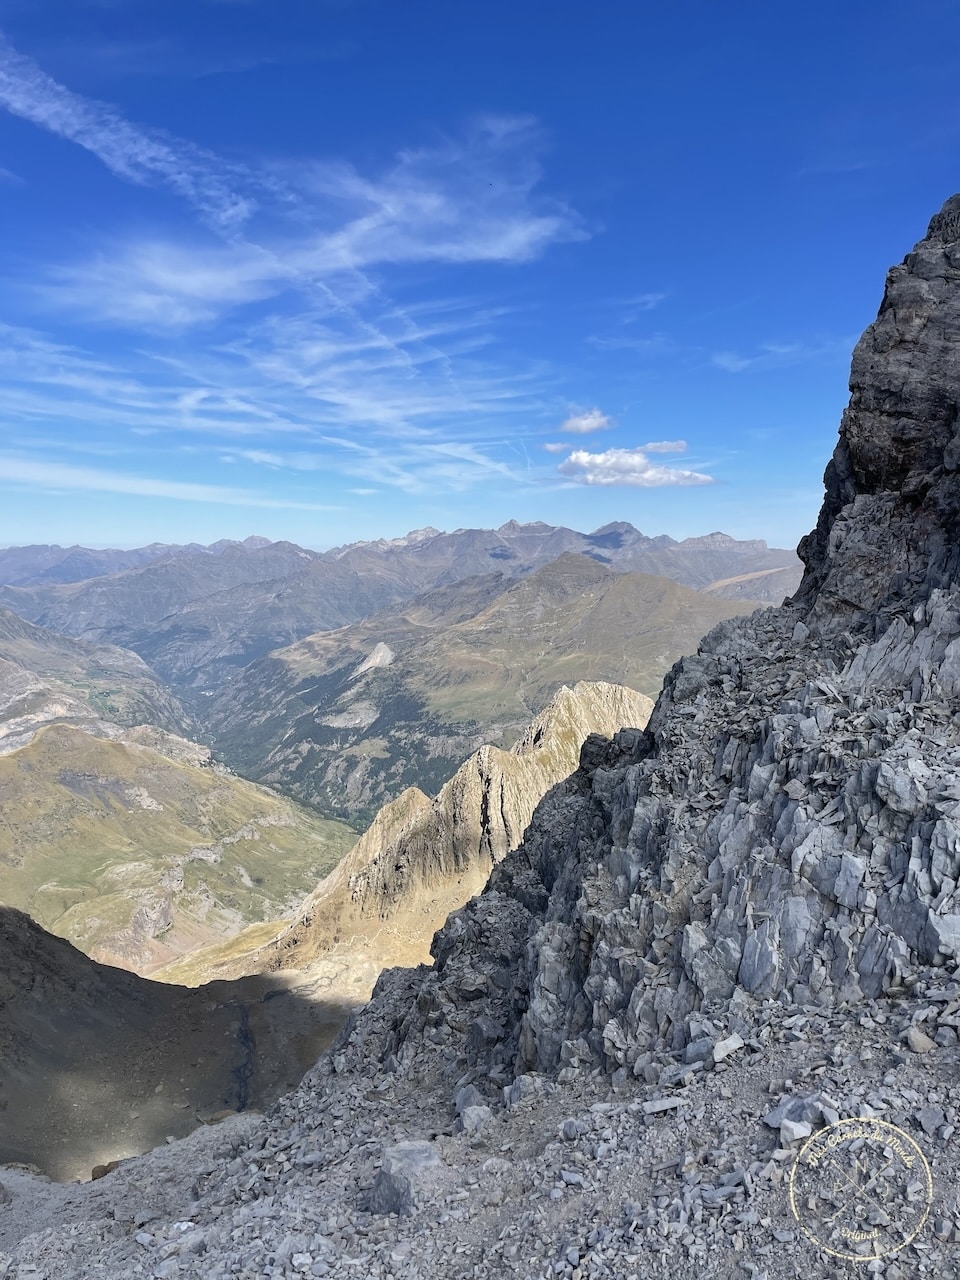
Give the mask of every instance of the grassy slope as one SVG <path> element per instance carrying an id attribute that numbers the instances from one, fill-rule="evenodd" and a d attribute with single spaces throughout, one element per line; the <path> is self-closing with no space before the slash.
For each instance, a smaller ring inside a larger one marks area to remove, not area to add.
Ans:
<path id="1" fill-rule="evenodd" d="M 30 745 L 0 758 L 0 901 L 25 910 L 41 924 L 95 957 L 146 970 L 200 944 L 235 933 L 247 924 L 277 916 L 328 872 L 357 838 L 345 824 L 319 819 L 278 796 L 230 775 L 170 760 L 147 748 L 95 738 L 75 728 L 59 724 L 41 731 Z"/>

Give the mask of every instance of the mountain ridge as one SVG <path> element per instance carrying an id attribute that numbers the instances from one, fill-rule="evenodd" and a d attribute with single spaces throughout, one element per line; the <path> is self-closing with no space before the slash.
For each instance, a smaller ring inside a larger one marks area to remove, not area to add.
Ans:
<path id="1" fill-rule="evenodd" d="M 156 976 L 176 982 L 240 977 L 248 973 L 304 967 L 333 949 L 371 950 L 388 933 L 388 940 L 377 949 L 380 966 L 426 960 L 428 940 L 445 917 L 483 887 L 491 871 L 519 843 L 542 797 L 577 766 L 583 742 L 595 736 L 606 738 L 621 729 L 645 726 L 653 705 L 650 699 L 632 690 L 602 682 L 581 682 L 571 688 L 562 687 L 507 751 L 485 744 L 460 765 L 432 800 L 414 786 L 383 806 L 350 852 L 301 904 L 293 918 L 266 941 L 259 930 L 246 932 L 256 940 L 252 949 L 239 955 L 243 934 L 227 948 L 208 948 L 160 971 Z"/>
<path id="2" fill-rule="evenodd" d="M 320 630 L 338 628 L 421 593 L 474 575 L 498 571 L 520 578 L 570 551 L 586 554 L 618 571 L 652 572 L 696 588 L 769 567 L 782 571 L 761 581 L 760 598 L 774 600 L 795 587 L 801 569 L 794 553 L 714 535 L 677 542 L 663 537 L 649 538 L 624 522 L 587 536 L 560 526 L 506 524 L 499 530 L 463 530 L 450 534 L 425 529 L 400 539 L 351 544 L 323 553 L 257 538 L 202 547 L 163 548 L 145 562 L 128 565 L 118 572 L 70 582 L 41 581 L 28 585 L 0 585 L 0 604 L 37 625 L 92 642 L 112 644 L 135 651 L 184 696 L 194 697 L 193 712 L 202 712 L 202 694 L 227 685 L 239 668 L 272 650 Z M 0 583 L 5 557 L 9 572 L 20 549 L 0 550 Z"/>

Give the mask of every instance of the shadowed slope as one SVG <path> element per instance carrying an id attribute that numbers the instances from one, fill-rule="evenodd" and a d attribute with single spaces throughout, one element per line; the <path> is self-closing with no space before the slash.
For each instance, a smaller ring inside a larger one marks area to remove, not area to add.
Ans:
<path id="1" fill-rule="evenodd" d="M 192 990 L 150 982 L 122 970 L 96 964 L 63 940 L 49 935 L 21 912 L 0 906 L 0 1163 L 33 1163 L 54 1178 L 88 1177 L 94 1165 L 132 1155 L 162 1142 L 167 1135 L 183 1136 L 217 1111 L 263 1107 L 294 1084 L 342 1023 L 343 1009 L 292 989 L 291 984 L 253 979 Z"/>

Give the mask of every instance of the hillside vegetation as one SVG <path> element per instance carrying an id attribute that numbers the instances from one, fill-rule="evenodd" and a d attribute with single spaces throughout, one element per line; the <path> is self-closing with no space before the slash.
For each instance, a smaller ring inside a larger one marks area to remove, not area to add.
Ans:
<path id="1" fill-rule="evenodd" d="M 93 958 L 144 973 L 202 944 L 234 935 L 247 924 L 276 917 L 291 908 L 335 865 L 357 837 L 345 824 L 320 819 L 290 802 L 221 769 L 173 759 L 143 744 L 97 738 L 65 723 L 44 729 L 26 746 L 0 758 L 0 901 L 26 911 L 48 930 L 70 940 Z"/>

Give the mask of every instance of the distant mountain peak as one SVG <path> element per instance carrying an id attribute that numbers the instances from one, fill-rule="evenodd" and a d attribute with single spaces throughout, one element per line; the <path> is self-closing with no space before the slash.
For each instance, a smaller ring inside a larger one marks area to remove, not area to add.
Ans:
<path id="1" fill-rule="evenodd" d="M 624 521 L 612 521 L 592 531 L 590 536 L 606 535 L 612 533 L 618 533 L 627 535 L 640 533 L 631 523 Z"/>
<path id="2" fill-rule="evenodd" d="M 555 528 L 542 521 L 520 522 L 514 519 L 511 519 L 499 527 L 496 531 L 498 533 L 516 533 L 524 530 L 545 529 Z"/>
<path id="3" fill-rule="evenodd" d="M 408 532 L 403 538 L 394 540 L 387 545 L 409 545 L 417 542 L 421 542 L 436 536 L 440 536 L 441 531 L 432 526 L 426 526 Z"/>

